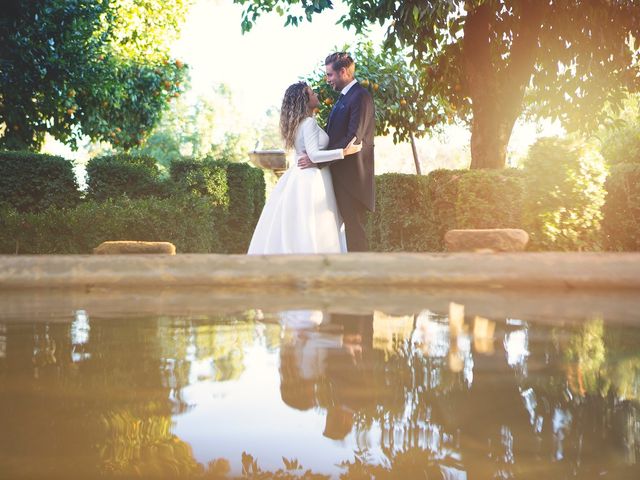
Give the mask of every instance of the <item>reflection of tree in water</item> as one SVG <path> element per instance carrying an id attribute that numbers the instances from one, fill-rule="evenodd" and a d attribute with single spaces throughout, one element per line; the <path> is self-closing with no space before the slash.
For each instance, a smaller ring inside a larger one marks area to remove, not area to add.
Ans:
<path id="1" fill-rule="evenodd" d="M 638 421 L 638 349 L 640 337 L 636 330 L 631 337 L 617 329 L 606 330 L 601 321 L 588 322 L 584 327 L 565 328 L 553 336 L 550 328 L 513 320 L 493 321 L 476 317 L 469 326 L 462 321 L 454 325 L 445 318 L 428 314 L 426 319 L 428 336 L 413 335 L 401 341 L 393 338 L 394 352 L 373 349 L 373 343 L 363 342 L 355 357 L 343 348 L 328 350 L 324 375 L 314 384 L 304 388 L 304 393 L 315 392 L 315 398 L 307 399 L 304 409 L 317 404 L 327 410 L 327 423 L 335 425 L 326 437 L 342 439 L 352 430 L 360 452 L 355 461 L 345 464 L 347 478 L 358 472 L 369 475 L 401 474 L 405 467 L 431 478 L 463 478 L 523 478 L 546 472 L 559 478 L 571 477 L 598 478 L 605 469 L 621 478 L 638 473 L 637 463 L 640 444 L 640 425 Z M 372 446 L 370 432 L 380 432 Z M 384 458 L 374 453 L 376 445 L 380 446 Z"/>
<path id="2" fill-rule="evenodd" d="M 98 472 L 120 476 L 201 476 L 206 471 L 193 458 L 190 446 L 171 433 L 172 415 L 188 408 L 181 396 L 181 389 L 199 377 L 193 376 L 192 367 L 197 362 L 211 363 L 214 381 L 236 378 L 242 373 L 242 352 L 254 337 L 252 324 L 221 318 L 224 323 L 218 330 L 210 318 L 206 323 L 180 319 L 131 319 L 90 322 L 85 317 L 80 328 L 75 324 L 24 324 L 3 326 L 9 339 L 3 347 L 2 380 L 0 387 L 0 477 L 13 472 L 28 477 L 68 475 L 70 468 L 76 476 L 93 477 Z M 37 464 L 26 465 L 23 458 L 38 458 Z M 67 463 L 66 458 L 73 458 L 73 465 Z"/>

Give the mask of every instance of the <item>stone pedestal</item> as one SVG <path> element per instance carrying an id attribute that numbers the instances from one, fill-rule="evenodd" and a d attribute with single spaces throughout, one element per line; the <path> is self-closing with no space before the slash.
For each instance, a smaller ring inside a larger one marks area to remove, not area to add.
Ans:
<path id="1" fill-rule="evenodd" d="M 273 171 L 279 178 L 286 170 L 288 168 L 286 154 L 284 150 L 255 150 L 249 153 L 250 161 L 255 165 L 260 168 Z"/>
<path id="2" fill-rule="evenodd" d="M 176 248 L 171 242 L 154 242 L 132 241 L 107 241 L 102 243 L 97 247 L 93 249 L 93 254 L 161 254 L 176 255 Z"/>
<path id="3" fill-rule="evenodd" d="M 464 229 L 459 230 L 451 230 L 446 233 L 444 238 L 447 251 L 451 252 L 474 251 L 506 252 L 519 252 L 525 249 L 529 239 L 528 235 L 524 230 L 518 229 Z"/>

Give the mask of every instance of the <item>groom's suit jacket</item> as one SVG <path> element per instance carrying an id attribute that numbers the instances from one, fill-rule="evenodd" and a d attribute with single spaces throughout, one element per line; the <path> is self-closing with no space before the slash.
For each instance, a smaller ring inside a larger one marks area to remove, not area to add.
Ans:
<path id="1" fill-rule="evenodd" d="M 361 151 L 355 154 L 347 156 L 342 160 L 334 162 L 330 166 L 335 190 L 341 188 L 346 191 L 368 209 L 373 211 L 375 206 L 374 163 L 374 146 L 375 122 L 373 99 L 367 89 L 356 82 L 336 103 L 330 115 L 326 128 L 329 139 L 328 149 L 345 148 L 353 137 L 357 137 L 357 143 L 362 142 L 363 147 Z"/>

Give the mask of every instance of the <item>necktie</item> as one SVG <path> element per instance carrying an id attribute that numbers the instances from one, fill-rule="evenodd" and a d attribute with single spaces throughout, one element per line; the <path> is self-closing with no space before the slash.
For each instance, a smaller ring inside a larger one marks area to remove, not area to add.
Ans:
<path id="1" fill-rule="evenodd" d="M 327 123 L 327 129 L 331 121 L 332 117 L 338 106 L 340 102 L 341 102 L 345 95 L 344 94 L 340 94 L 330 113 Z"/>

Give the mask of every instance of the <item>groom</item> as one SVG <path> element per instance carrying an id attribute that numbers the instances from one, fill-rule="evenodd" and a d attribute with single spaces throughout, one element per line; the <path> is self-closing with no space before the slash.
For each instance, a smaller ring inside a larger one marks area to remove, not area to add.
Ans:
<path id="1" fill-rule="evenodd" d="M 367 89 L 360 85 L 354 77 L 355 67 L 353 59 L 345 52 L 330 54 L 325 61 L 327 83 L 335 90 L 341 93 L 331 112 L 325 129 L 329 137 L 328 149 L 345 148 L 355 135 L 357 143 L 362 143 L 362 150 L 341 160 L 329 162 L 337 205 L 345 225 L 348 252 L 367 251 L 368 247 L 365 230 L 367 211 L 373 211 L 375 203 L 374 164 L 374 144 L 375 124 L 373 100 Z M 305 156 L 298 160 L 298 165 L 303 168 L 317 167 L 322 168 L 325 164 L 314 164 Z"/>

